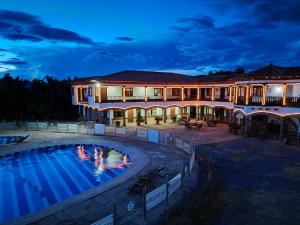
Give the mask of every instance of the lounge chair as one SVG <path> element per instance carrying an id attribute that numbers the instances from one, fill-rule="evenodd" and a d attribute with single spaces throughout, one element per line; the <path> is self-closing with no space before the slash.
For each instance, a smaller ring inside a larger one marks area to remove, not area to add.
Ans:
<path id="1" fill-rule="evenodd" d="M 21 143 L 29 137 L 31 135 L 26 135 L 28 136 L 18 136 L 16 139 L 15 143 L 17 144 Z"/>

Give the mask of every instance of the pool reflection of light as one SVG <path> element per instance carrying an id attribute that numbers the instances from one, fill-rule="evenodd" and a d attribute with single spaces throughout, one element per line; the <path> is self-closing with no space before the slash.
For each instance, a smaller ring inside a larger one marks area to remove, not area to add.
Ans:
<path id="1" fill-rule="evenodd" d="M 95 168 L 95 174 L 98 175 L 100 174 L 106 169 L 104 165 L 103 164 L 103 151 L 101 147 L 100 149 L 99 156 L 98 153 L 97 147 L 94 148 L 95 154 L 94 152 Z"/>
<path id="2" fill-rule="evenodd" d="M 84 146 L 77 146 L 77 152 L 78 156 L 81 160 L 82 161 L 86 160 L 90 158 L 90 155 L 89 154 L 85 152 Z"/>

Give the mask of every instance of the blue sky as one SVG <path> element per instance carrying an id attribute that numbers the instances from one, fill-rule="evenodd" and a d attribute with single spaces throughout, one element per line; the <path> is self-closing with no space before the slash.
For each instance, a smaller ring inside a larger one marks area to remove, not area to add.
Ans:
<path id="1" fill-rule="evenodd" d="M 0 75 L 8 72 L 15 76 L 30 79 L 51 75 L 61 79 L 68 77 L 79 76 L 102 75 L 128 69 L 141 70 L 171 71 L 189 74 L 205 74 L 210 70 L 232 70 L 241 65 L 248 71 L 271 63 L 283 66 L 300 66 L 300 1 L 294 0 L 223 0 L 209 1 L 187 0 L 154 0 L 150 1 L 126 0 L 68 1 L 18 0 L 1 0 L 0 11 Z"/>

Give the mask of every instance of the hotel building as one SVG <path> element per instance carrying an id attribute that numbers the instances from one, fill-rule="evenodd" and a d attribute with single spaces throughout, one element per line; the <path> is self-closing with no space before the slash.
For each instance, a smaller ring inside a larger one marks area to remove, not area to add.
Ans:
<path id="1" fill-rule="evenodd" d="M 96 76 L 79 79 L 72 84 L 72 103 L 79 106 L 79 113 L 86 120 L 96 121 L 113 125 L 118 124 L 122 126 L 136 122 L 137 115 L 142 119 L 142 123 L 155 123 L 155 117 L 161 117 L 161 123 L 171 122 L 175 118 L 187 117 L 197 120 L 205 120 L 216 119 L 222 122 L 228 122 L 240 124 L 247 131 L 253 124 L 262 122 L 277 124 L 280 128 L 279 135 L 281 139 L 287 133 L 297 135 L 300 115 L 300 67 L 280 67 L 269 65 L 269 66 L 244 74 L 214 75 L 208 76 L 204 75 L 190 76 L 174 73 L 139 71 L 124 71 L 104 76 Z"/>

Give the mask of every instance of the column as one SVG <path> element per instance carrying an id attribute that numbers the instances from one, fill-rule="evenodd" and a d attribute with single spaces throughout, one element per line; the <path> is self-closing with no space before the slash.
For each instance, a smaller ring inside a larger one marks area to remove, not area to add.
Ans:
<path id="1" fill-rule="evenodd" d="M 197 99 L 199 102 L 200 98 L 200 90 L 198 86 L 197 88 Z"/>
<path id="2" fill-rule="evenodd" d="M 183 102 L 184 98 L 184 88 L 182 86 L 181 91 L 181 99 Z"/>
<path id="3" fill-rule="evenodd" d="M 99 103 L 101 103 L 102 99 L 101 94 L 101 85 L 98 89 L 99 94 L 98 92 L 99 99 Z"/>
<path id="4" fill-rule="evenodd" d="M 145 109 L 145 114 L 144 121 L 146 125 L 147 123 L 147 109 Z"/>
<path id="5" fill-rule="evenodd" d="M 145 86 L 144 100 L 146 103 L 148 99 L 147 96 L 147 87 Z"/>
<path id="6" fill-rule="evenodd" d="M 126 86 L 122 87 L 122 101 L 125 102 L 126 102 L 126 97 L 125 92 Z"/>
<path id="7" fill-rule="evenodd" d="M 126 126 L 126 110 L 122 110 L 123 122 L 123 126 Z"/>
<path id="8" fill-rule="evenodd" d="M 238 85 L 237 87 L 236 85 L 234 88 L 235 92 L 234 90 L 234 103 L 237 104 L 239 89 Z"/>
<path id="9" fill-rule="evenodd" d="M 248 105 L 249 103 L 249 85 L 246 85 L 245 92 L 246 90 L 245 97 L 245 104 Z"/>
<path id="10" fill-rule="evenodd" d="M 263 94 L 262 105 L 265 106 L 266 102 L 266 86 L 267 85 L 263 84 Z"/>
<path id="11" fill-rule="evenodd" d="M 212 92 L 211 101 L 214 101 L 215 90 L 213 86 L 212 88 Z"/>
<path id="12" fill-rule="evenodd" d="M 182 119 L 183 111 L 183 107 L 179 107 L 180 109 L 180 116 Z"/>
<path id="13" fill-rule="evenodd" d="M 163 108 L 163 120 L 165 124 L 167 120 L 166 109 L 166 108 Z"/>
<path id="14" fill-rule="evenodd" d="M 164 101 L 167 101 L 167 88 L 165 86 L 163 89 L 163 93 Z"/>
<path id="15" fill-rule="evenodd" d="M 196 106 L 196 120 L 199 120 L 200 118 L 200 106 Z"/>
<path id="16" fill-rule="evenodd" d="M 287 84 L 282 84 L 282 97 L 283 101 L 282 99 L 283 106 L 286 106 L 286 96 Z"/>

